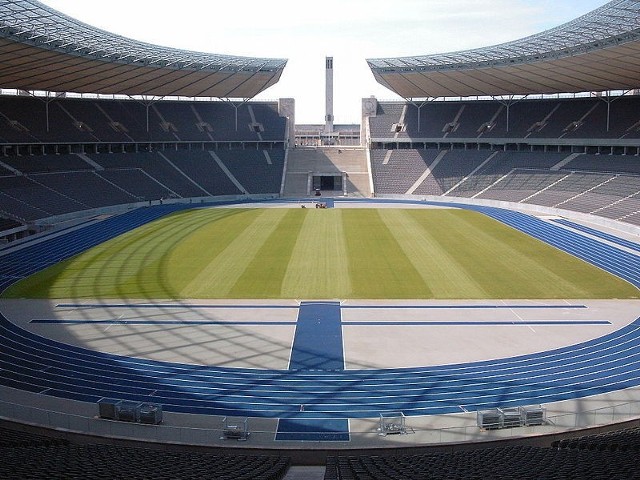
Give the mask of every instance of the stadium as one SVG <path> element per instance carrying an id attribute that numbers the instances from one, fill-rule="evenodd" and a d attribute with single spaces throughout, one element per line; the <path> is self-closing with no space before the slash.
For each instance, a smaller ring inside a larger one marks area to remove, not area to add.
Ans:
<path id="1" fill-rule="evenodd" d="M 288 60 L 194 52 L 139 42 L 87 25 L 34 0 L 4 0 L 0 2 L 0 341 L 0 426 L 4 456 L 0 468 L 3 478 L 221 478 L 247 479 L 578 478 L 640 478 L 636 460 L 640 436 L 640 1 L 614 0 L 566 24 L 505 44 L 456 52 L 365 60 L 374 78 L 404 101 L 361 98 L 361 125 L 333 124 L 333 58 L 325 58 L 326 114 L 322 125 L 297 125 L 294 97 L 264 102 L 253 99 L 279 81 Z"/>

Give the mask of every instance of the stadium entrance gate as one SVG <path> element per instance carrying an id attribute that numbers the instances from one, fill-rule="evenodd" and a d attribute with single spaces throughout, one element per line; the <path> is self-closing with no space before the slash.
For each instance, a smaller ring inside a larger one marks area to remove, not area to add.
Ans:
<path id="1" fill-rule="evenodd" d="M 323 191 L 343 191 L 343 184 L 342 173 L 338 174 L 329 174 L 313 175 L 313 184 L 312 186 L 314 191 L 322 190 Z"/>

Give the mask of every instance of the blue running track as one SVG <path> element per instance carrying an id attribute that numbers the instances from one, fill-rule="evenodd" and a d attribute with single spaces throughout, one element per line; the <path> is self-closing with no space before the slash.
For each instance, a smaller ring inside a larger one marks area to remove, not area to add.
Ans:
<path id="1" fill-rule="evenodd" d="M 102 397 L 161 402 L 167 411 L 200 414 L 259 416 L 282 418 L 329 418 L 334 419 L 376 417 L 382 412 L 402 411 L 407 415 L 442 414 L 500 406 L 512 406 L 552 402 L 609 392 L 640 385 L 640 319 L 610 334 L 583 343 L 545 352 L 480 362 L 426 367 L 366 370 L 311 371 L 245 369 L 162 362 L 103 353 L 60 343 L 28 332 L 1 318 L 2 355 L 0 359 L 0 384 L 36 393 L 96 403 Z"/>
<path id="2" fill-rule="evenodd" d="M 640 244 L 624 239 L 617 237 L 614 235 L 603 232 L 584 225 L 573 222 L 566 219 L 554 219 L 553 221 L 557 223 L 591 235 L 608 241 L 640 253 Z"/>
<path id="3" fill-rule="evenodd" d="M 322 419 L 330 435 L 344 431 L 347 418 L 377 418 L 380 413 L 402 411 L 406 416 L 443 414 L 501 406 L 505 407 L 553 402 L 610 392 L 640 385 L 640 319 L 614 332 L 589 341 L 545 352 L 487 361 L 426 367 L 367 370 L 345 370 L 342 352 L 337 352 L 340 308 L 337 304 L 322 305 L 331 318 L 321 333 L 313 323 L 315 312 L 311 302 L 300 309 L 300 343 L 293 346 L 289 370 L 263 370 L 171 363 L 108 354 L 65 344 L 33 334 L 16 326 L 0 314 L 0 385 L 52 396 L 95 403 L 104 397 L 161 403 L 166 411 L 197 414 L 255 416 L 280 418 L 282 435 L 299 433 L 300 425 L 320 425 L 312 420 Z M 0 290 L 16 280 L 182 207 L 158 206 L 134 211 L 0 257 Z M 577 232 L 516 212 L 494 208 L 461 206 L 479 211 L 640 286 L 640 257 Z M 318 354 L 324 356 L 320 361 L 305 353 L 316 349 L 310 339 L 319 332 L 331 340 Z"/>

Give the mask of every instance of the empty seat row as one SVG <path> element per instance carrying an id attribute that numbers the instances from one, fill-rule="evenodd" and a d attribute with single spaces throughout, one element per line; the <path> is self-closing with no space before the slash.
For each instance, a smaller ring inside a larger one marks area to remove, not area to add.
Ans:
<path id="1" fill-rule="evenodd" d="M 291 464 L 288 456 L 255 454 L 245 455 L 237 455 L 232 453 L 215 454 L 185 451 L 175 451 L 165 447 L 161 450 L 105 444 L 75 445 L 50 444 L 3 447 L 3 460 L 0 464 L 0 478 L 11 478 L 68 479 L 72 478 L 111 479 L 121 478 L 134 479 L 200 479 L 209 478 L 223 480 L 279 480 L 283 478 Z"/>
<path id="2" fill-rule="evenodd" d="M 467 480 L 471 479 L 524 480 L 552 480 L 581 479 L 600 480 L 640 478 L 640 473 L 636 467 L 636 458 L 624 452 L 578 450 L 547 448 L 531 446 L 516 446 L 463 450 L 446 453 L 355 455 L 340 455 L 332 456 L 327 459 L 324 480 L 397 480 L 428 479 Z"/>

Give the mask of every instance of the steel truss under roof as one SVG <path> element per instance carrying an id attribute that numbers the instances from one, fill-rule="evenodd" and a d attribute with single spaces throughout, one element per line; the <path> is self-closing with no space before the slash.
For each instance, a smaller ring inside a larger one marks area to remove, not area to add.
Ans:
<path id="1" fill-rule="evenodd" d="M 0 87 L 13 89 L 105 94 L 112 94 L 236 98 L 251 98 L 277 82 L 286 64 L 286 59 L 257 58 L 211 54 L 164 47 L 141 42 L 100 30 L 63 14 L 35 0 L 0 0 Z"/>
<path id="2" fill-rule="evenodd" d="M 458 52 L 408 57 L 368 59 L 368 64 L 378 82 L 405 98 L 420 98 L 541 94 L 632 89 L 640 87 L 640 1 L 614 0 L 591 12 L 558 27 L 521 39 L 499 45 Z"/>

